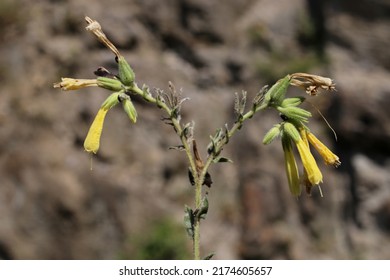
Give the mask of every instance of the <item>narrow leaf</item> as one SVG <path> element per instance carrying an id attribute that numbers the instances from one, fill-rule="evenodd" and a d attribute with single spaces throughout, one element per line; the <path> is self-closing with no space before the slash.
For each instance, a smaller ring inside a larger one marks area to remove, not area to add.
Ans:
<path id="1" fill-rule="evenodd" d="M 230 159 L 225 157 L 219 156 L 220 157 L 216 157 L 213 161 L 213 163 L 224 163 L 229 162 L 227 163 L 232 163 L 234 162 Z"/>
<path id="2" fill-rule="evenodd" d="M 185 208 L 184 213 L 185 211 L 184 220 L 184 225 L 189 236 L 189 237 L 193 239 L 194 237 L 194 214 L 192 209 L 186 205 L 185 204 Z"/>
<path id="3" fill-rule="evenodd" d="M 207 255 L 202 259 L 205 260 L 210 260 L 214 257 L 215 253 L 211 253 Z"/>

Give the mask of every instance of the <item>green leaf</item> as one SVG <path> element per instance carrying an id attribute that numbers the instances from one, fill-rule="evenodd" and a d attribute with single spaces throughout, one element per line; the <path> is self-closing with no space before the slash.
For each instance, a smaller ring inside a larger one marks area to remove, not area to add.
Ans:
<path id="1" fill-rule="evenodd" d="M 227 163 L 232 163 L 234 162 L 230 159 L 225 157 L 219 156 L 220 157 L 216 157 L 213 161 L 213 163 L 224 163 L 229 162 Z"/>
<path id="2" fill-rule="evenodd" d="M 202 259 L 205 260 L 210 260 L 214 257 L 215 253 L 211 253 L 207 255 Z"/>
<path id="3" fill-rule="evenodd" d="M 194 214 L 192 209 L 186 205 L 185 206 L 184 224 L 186 230 L 189 237 L 193 239 L 194 237 Z"/>
<path id="4" fill-rule="evenodd" d="M 191 185 L 194 186 L 195 184 L 195 179 L 192 172 L 190 168 L 188 168 L 188 174 L 189 180 Z"/>
<path id="5" fill-rule="evenodd" d="M 187 140 L 190 137 L 192 129 L 193 129 L 193 123 L 187 123 L 183 128 L 180 136 L 184 136 Z"/>
<path id="6" fill-rule="evenodd" d="M 200 208 L 196 212 L 196 216 L 197 220 L 204 219 L 205 219 L 208 212 L 209 204 L 207 197 L 206 195 L 202 200 Z"/>
<path id="7" fill-rule="evenodd" d="M 173 150 L 182 151 L 186 150 L 185 149 L 184 145 L 179 145 L 175 146 L 171 146 L 167 149 Z"/>

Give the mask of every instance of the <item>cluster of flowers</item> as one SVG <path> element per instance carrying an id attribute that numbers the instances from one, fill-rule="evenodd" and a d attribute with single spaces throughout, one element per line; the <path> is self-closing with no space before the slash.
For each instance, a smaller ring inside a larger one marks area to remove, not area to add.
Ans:
<path id="1" fill-rule="evenodd" d="M 269 144 L 276 138 L 280 136 L 285 157 L 285 166 L 290 192 L 295 196 L 301 195 L 301 185 L 303 184 L 306 188 L 306 192 L 310 195 L 312 186 L 319 186 L 323 179 L 322 174 L 310 150 L 309 144 L 313 146 L 322 157 L 327 165 L 332 165 L 336 168 L 341 164 L 337 155 L 336 155 L 313 134 L 305 124 L 308 123 L 309 118 L 312 116 L 310 112 L 299 107 L 305 99 L 304 97 L 298 97 L 286 98 L 285 94 L 289 85 L 297 86 L 305 89 L 309 95 L 316 95 L 319 89 L 334 90 L 334 85 L 331 79 L 315 75 L 303 73 L 295 73 L 280 80 L 266 93 L 263 102 L 263 107 L 271 107 L 279 111 L 283 121 L 272 128 L 267 132 L 263 139 L 263 144 Z M 299 175 L 297 164 L 294 156 L 292 142 L 296 145 L 299 154 L 303 165 L 303 177 Z"/>
<path id="2" fill-rule="evenodd" d="M 76 90 L 87 87 L 96 86 L 106 89 L 113 92 L 102 104 L 89 130 L 84 143 L 84 148 L 87 152 L 96 154 L 99 149 L 101 135 L 106 114 L 112 108 L 118 104 L 121 103 L 125 112 L 133 123 L 135 123 L 137 119 L 137 112 L 130 98 L 130 94 L 134 85 L 135 75 L 130 66 L 114 45 L 110 42 L 102 31 L 100 24 L 86 16 L 86 21 L 90 24 L 85 28 L 95 34 L 99 40 L 103 42 L 115 55 L 118 66 L 118 75 L 113 75 L 105 69 L 101 67 L 94 73 L 98 76 L 96 79 L 84 79 L 62 78 L 61 82 L 54 84 L 54 88 L 60 88 L 65 91 L 72 90 Z"/>

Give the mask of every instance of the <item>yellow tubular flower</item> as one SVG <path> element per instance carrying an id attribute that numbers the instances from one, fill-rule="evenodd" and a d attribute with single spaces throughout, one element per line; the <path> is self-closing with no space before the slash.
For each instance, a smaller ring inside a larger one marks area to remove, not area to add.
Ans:
<path id="1" fill-rule="evenodd" d="M 299 196 L 301 192 L 299 174 L 297 166 L 292 149 L 291 141 L 288 137 L 283 137 L 282 140 L 282 144 L 284 152 L 285 160 L 285 165 L 288 182 L 290 191 L 295 197 Z"/>
<path id="2" fill-rule="evenodd" d="M 334 167 L 338 167 L 341 163 L 338 156 L 331 152 L 328 147 L 323 144 L 322 142 L 317 139 L 315 135 L 309 132 L 306 132 L 307 137 L 310 143 L 317 151 L 322 157 L 327 165 L 333 165 Z"/>
<path id="3" fill-rule="evenodd" d="M 307 174 L 307 177 L 312 186 L 317 185 L 322 182 L 322 174 L 318 167 L 314 158 L 310 151 L 309 147 L 308 146 L 302 138 L 295 142 L 304 167 L 304 168 Z"/>
<path id="4" fill-rule="evenodd" d="M 86 138 L 84 142 L 84 147 L 85 151 L 96 154 L 99 148 L 101 135 L 106 114 L 108 111 L 107 109 L 101 108 L 98 112 L 89 130 Z"/>
<path id="5" fill-rule="evenodd" d="M 306 193 L 309 195 L 311 195 L 311 189 L 313 186 L 311 182 L 309 181 L 308 174 L 305 168 L 304 168 L 303 172 L 302 181 L 303 184 L 306 188 Z M 302 128 L 301 127 L 299 131 L 301 136 L 301 137 L 307 147 L 309 148 L 309 144 L 306 133 L 306 130 Z"/>
<path id="6" fill-rule="evenodd" d="M 98 86 L 97 81 L 96 79 L 81 79 L 65 78 L 61 78 L 61 82 L 57 83 L 56 83 L 52 86 L 55 88 L 60 88 L 63 90 L 75 90 L 80 89 L 86 87 L 94 86 Z"/>

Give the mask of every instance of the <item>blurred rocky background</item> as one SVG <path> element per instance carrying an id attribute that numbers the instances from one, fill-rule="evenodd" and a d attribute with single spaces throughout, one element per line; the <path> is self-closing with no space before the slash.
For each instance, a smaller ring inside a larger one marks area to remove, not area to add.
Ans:
<path id="1" fill-rule="evenodd" d="M 315 116 L 310 124 L 312 131 L 341 157 L 342 165 L 337 169 L 319 164 L 324 174 L 323 199 L 315 188 L 312 197 L 304 195 L 295 200 L 289 193 L 284 168 L 282 147 L 277 141 L 268 146 L 261 145 L 263 134 L 281 119 L 272 111 L 257 115 L 244 126 L 223 153 L 235 162 L 216 166 L 210 170 L 214 182 L 209 195 L 210 205 L 208 218 L 202 224 L 202 253 L 216 252 L 215 259 L 389 259 L 390 252 L 390 2 L 386 0 L 240 0 L 166 0 L 65 1 L 59 0 L 0 0 L 0 259 L 191 259 L 191 245 L 182 224 L 185 203 L 192 206 L 193 190 L 188 182 L 185 155 L 167 148 L 179 144 L 171 128 L 162 122 L 163 112 L 135 98 L 139 119 L 134 126 L 120 108 L 112 109 L 107 116 L 99 154 L 93 158 L 93 171 L 90 171 L 90 156 L 83 151 L 82 143 L 94 116 L 108 92 L 97 88 L 68 92 L 53 89 L 51 85 L 62 77 L 94 78 L 93 72 L 99 66 L 116 71 L 113 55 L 85 30 L 84 16 L 88 15 L 101 23 L 106 33 L 119 48 L 135 70 L 138 84 L 167 90 L 169 80 L 190 99 L 183 107 L 184 122 L 195 121 L 195 136 L 204 156 L 209 137 L 217 128 L 234 121 L 233 108 L 234 93 L 246 90 L 250 101 L 263 85 L 273 83 L 287 73 L 308 72 L 334 78 L 338 91 L 307 99 L 323 113 L 337 133 L 337 140 L 317 111 L 309 106 Z M 299 93 L 291 89 L 290 95 Z"/>

